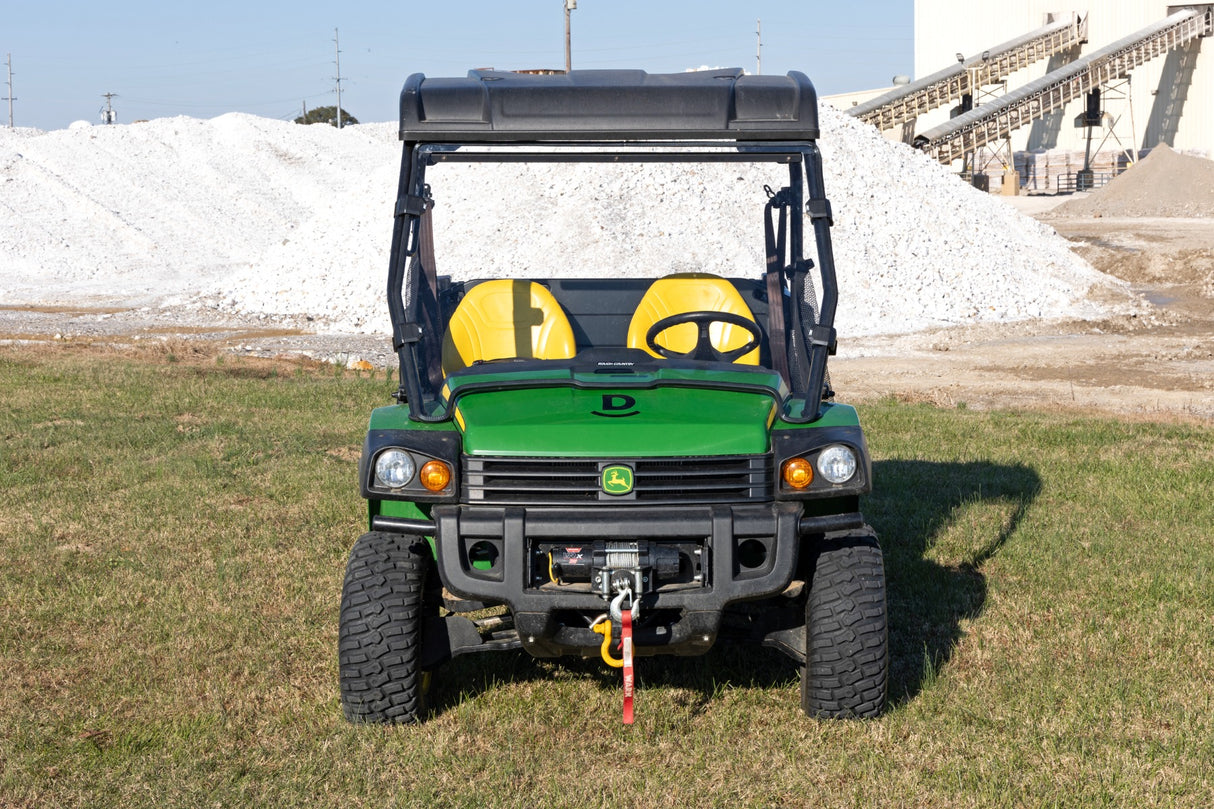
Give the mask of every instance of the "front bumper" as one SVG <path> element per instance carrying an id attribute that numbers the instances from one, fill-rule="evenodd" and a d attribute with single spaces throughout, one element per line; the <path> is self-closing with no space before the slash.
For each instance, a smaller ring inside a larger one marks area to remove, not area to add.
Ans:
<path id="1" fill-rule="evenodd" d="M 616 508 L 436 505 L 432 512 L 437 563 L 444 586 L 455 595 L 473 601 L 506 604 L 513 615 L 520 645 L 536 657 L 596 653 L 603 639 L 589 628 L 595 617 L 607 612 L 607 603 L 591 584 L 571 585 L 551 577 L 549 551 L 554 546 L 607 540 L 677 547 L 681 553 L 698 557 L 700 568 L 679 581 L 657 582 L 640 596 L 641 618 L 634 630 L 636 654 L 700 654 L 711 648 L 720 628 L 722 611 L 732 603 L 768 597 L 784 591 L 797 573 L 801 534 L 808 529 L 834 530 L 863 522 L 858 513 L 803 518 L 801 503 L 771 502 L 758 504 L 640 507 L 624 510 Z M 423 521 L 382 522 L 380 528 L 412 533 L 423 529 Z"/>

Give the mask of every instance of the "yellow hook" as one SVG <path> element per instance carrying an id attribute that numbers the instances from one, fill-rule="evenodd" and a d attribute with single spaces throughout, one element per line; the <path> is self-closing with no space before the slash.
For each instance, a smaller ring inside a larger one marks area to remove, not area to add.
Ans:
<path id="1" fill-rule="evenodd" d="M 614 668 L 622 668 L 624 664 L 623 659 L 616 659 L 611 656 L 609 649 L 612 637 L 611 634 L 612 624 L 609 618 L 603 618 L 591 628 L 596 633 L 605 636 L 601 646 L 601 655 L 604 662 L 608 665 Z"/>

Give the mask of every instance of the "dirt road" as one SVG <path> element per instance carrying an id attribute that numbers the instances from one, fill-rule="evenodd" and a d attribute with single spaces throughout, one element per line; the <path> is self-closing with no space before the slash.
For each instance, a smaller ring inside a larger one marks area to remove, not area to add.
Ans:
<path id="1" fill-rule="evenodd" d="M 1045 323 L 1033 322 L 947 330 L 901 337 L 851 340 L 832 366 L 833 383 L 847 401 L 887 396 L 982 408 L 1066 408 L 1107 411 L 1149 418 L 1173 418 L 1214 421 L 1214 219 L 1163 219 L 1051 218 L 1048 200 L 1025 199 L 1015 203 L 1052 226 L 1073 243 L 1075 250 L 1097 268 L 1130 283 L 1151 306 L 1141 314 L 1096 322 Z"/>
<path id="2" fill-rule="evenodd" d="M 1027 197 L 1009 201 L 1059 230 L 1092 265 L 1131 284 L 1151 305 L 1138 314 L 1097 322 L 1034 322 L 958 328 L 898 337 L 845 339 L 831 366 L 832 381 L 842 400 L 852 402 L 892 396 L 952 406 L 983 408 L 1067 408 L 1116 412 L 1125 416 L 1214 422 L 1214 219 L 1132 219 L 1051 217 L 1054 199 Z M 68 342 L 120 350 L 164 342 L 201 341 L 229 350 L 258 356 L 303 355 L 342 363 L 366 361 L 380 368 L 392 362 L 389 336 L 332 336 L 308 334 L 308 324 L 286 320 L 229 318 L 207 313 L 132 308 L 95 302 L 82 308 L 0 308 L 0 342 Z"/>

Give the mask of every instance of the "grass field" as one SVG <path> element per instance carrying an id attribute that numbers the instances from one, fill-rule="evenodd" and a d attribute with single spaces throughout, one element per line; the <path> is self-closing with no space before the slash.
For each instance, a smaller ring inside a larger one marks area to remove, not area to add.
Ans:
<path id="1" fill-rule="evenodd" d="M 860 408 L 874 456 L 877 491 L 863 506 L 885 545 L 891 620 L 891 708 L 875 722 L 814 722 L 800 714 L 796 669 L 777 652 L 721 647 L 704 658 L 639 661 L 636 726 L 621 726 L 619 675 L 595 661 L 540 662 L 515 653 L 457 658 L 438 678 L 435 716 L 409 728 L 354 727 L 341 719 L 336 672 L 337 609 L 346 553 L 365 522 L 353 475 L 367 415 L 392 389 L 386 376 L 216 357 L 178 346 L 134 357 L 66 349 L 0 348 L 0 803 L 0 807 L 287 806 L 1008 806 L 1211 807 L 1214 796 L 1214 426 L 1131 422 L 1062 413 L 986 412 L 883 401 Z"/>

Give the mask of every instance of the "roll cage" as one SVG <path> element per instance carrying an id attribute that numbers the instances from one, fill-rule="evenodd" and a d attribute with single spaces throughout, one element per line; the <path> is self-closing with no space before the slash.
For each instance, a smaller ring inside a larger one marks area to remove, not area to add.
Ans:
<path id="1" fill-rule="evenodd" d="M 766 267 L 760 279 L 731 279 L 749 298 L 764 335 L 762 371 L 754 385 L 770 390 L 772 370 L 780 377 L 777 394 L 785 421 L 808 423 L 819 418 L 821 402 L 831 397 L 826 368 L 828 355 L 834 353 L 837 289 L 830 235 L 831 209 L 823 185 L 815 91 L 805 75 L 791 71 L 786 77 L 744 76 L 740 69 L 657 76 L 639 71 L 577 71 L 555 77 L 472 70 L 465 79 L 428 79 L 420 73 L 409 77 L 401 94 L 402 169 L 398 189 L 387 292 L 400 375 L 399 399 L 409 401 L 411 420 L 432 423 L 450 418 L 452 402 L 440 367 L 442 331 L 466 285 L 437 276 L 430 211 L 434 203 L 426 179 L 427 168 L 446 162 L 767 162 L 787 165 L 789 182 L 781 189 L 769 189 L 764 215 Z M 619 323 L 634 306 L 643 291 L 635 279 L 599 277 L 563 282 L 541 278 L 573 316 L 579 353 L 561 365 L 569 373 L 553 377 L 552 361 L 538 360 L 552 384 L 593 386 L 596 367 L 653 363 L 641 350 L 623 348 Z M 805 257 L 802 210 L 810 219 L 818 261 Z M 495 385 L 485 366 L 458 371 Z M 694 360 L 662 360 L 663 366 L 695 365 Z M 817 286 L 809 275 L 817 268 Z"/>

